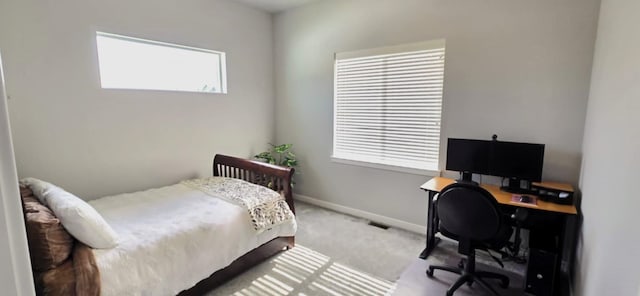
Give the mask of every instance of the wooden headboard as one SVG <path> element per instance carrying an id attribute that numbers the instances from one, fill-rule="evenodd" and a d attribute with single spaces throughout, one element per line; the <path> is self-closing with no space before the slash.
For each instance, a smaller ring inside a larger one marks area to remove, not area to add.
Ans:
<path id="1" fill-rule="evenodd" d="M 294 168 L 278 166 L 258 161 L 217 154 L 214 158 L 213 165 L 213 176 L 217 176 L 241 179 L 252 183 L 267 187 L 276 191 L 282 192 L 291 211 L 295 213 L 292 191 L 292 177 L 294 173 Z"/>

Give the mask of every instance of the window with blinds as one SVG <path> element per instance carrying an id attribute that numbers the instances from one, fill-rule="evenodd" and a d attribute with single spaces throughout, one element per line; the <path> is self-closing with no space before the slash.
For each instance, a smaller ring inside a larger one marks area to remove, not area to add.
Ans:
<path id="1" fill-rule="evenodd" d="M 444 39 L 426 42 L 336 54 L 335 63 L 334 106 L 334 132 L 333 159 L 361 162 L 378 165 L 423 170 L 437 170 L 438 168 L 445 54 L 445 44 Z"/>

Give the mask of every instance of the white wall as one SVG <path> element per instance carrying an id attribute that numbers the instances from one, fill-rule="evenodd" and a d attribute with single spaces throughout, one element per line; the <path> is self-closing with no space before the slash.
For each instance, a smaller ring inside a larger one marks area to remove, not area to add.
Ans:
<path id="1" fill-rule="evenodd" d="M 159 0 L 125 1 L 73 0 L 69 1 L 3 0 L 0 4 L 0 41 L 4 46 L 6 78 L 19 177 L 33 176 L 52 182 L 86 199 L 112 194 L 171 184 L 183 178 L 211 175 L 211 163 L 214 153 L 225 153 L 245 157 L 264 149 L 274 137 L 273 37 L 271 15 L 230 0 L 193 0 L 181 1 Z M 95 41 L 95 30 L 223 51 L 227 53 L 228 95 L 175 92 L 120 90 L 104 90 L 100 88 Z"/>
<path id="2" fill-rule="evenodd" d="M 611 295 L 638 295 L 640 282 L 640 229 L 638 223 L 640 200 L 637 183 L 640 178 L 639 170 L 640 166 L 640 118 L 638 114 L 640 107 L 640 50 L 639 19 L 640 1 L 602 0 L 600 15 L 583 145 L 583 167 L 580 184 L 583 192 L 582 209 L 584 218 L 581 241 L 582 245 L 577 271 L 577 295 L 588 296 Z"/>
<path id="3" fill-rule="evenodd" d="M 446 56 L 442 137 L 463 137 L 489 139 L 494 132 L 503 140 L 546 143 L 544 179 L 577 183 L 581 160 L 581 146 L 597 19 L 598 0 L 534 1 L 520 0 L 465 1 L 461 0 L 325 0 L 275 16 L 276 79 L 276 138 L 279 143 L 293 143 L 301 161 L 296 192 L 326 201 L 418 224 L 425 224 L 426 195 L 417 188 L 430 177 L 331 163 L 333 102 L 333 53 L 442 38 L 446 39 Z"/>

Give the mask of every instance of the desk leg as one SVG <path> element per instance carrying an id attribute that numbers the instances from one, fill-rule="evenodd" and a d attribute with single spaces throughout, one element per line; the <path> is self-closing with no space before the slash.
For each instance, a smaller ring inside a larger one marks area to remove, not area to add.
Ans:
<path id="1" fill-rule="evenodd" d="M 566 215 L 564 221 L 563 230 L 561 234 L 558 261 L 558 267 L 556 271 L 557 276 L 556 281 L 555 295 L 568 295 L 570 290 L 571 278 L 575 268 L 574 264 L 576 253 L 576 244 L 578 232 L 579 216 L 577 215 Z"/>
<path id="2" fill-rule="evenodd" d="M 437 232 L 438 222 L 437 216 L 435 212 L 434 198 L 437 192 L 433 191 L 428 191 L 428 198 L 427 221 L 426 246 L 419 256 L 422 259 L 426 259 L 430 254 L 438 243 L 440 239 L 435 236 L 436 232 Z"/>
<path id="3" fill-rule="evenodd" d="M 563 265 L 560 271 L 566 275 L 570 275 L 573 271 L 576 252 L 576 244 L 578 236 L 578 231 L 579 215 L 568 215 L 565 219 L 565 223 L 563 231 L 563 238 L 562 251 Z"/>

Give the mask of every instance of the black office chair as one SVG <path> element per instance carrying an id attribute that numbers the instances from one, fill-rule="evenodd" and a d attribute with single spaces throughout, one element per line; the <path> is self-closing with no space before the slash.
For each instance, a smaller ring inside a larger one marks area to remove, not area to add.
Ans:
<path id="1" fill-rule="evenodd" d="M 498 208 L 497 202 L 489 192 L 475 184 L 455 183 L 444 188 L 437 197 L 436 209 L 440 222 L 439 229 L 442 234 L 459 242 L 458 249 L 459 253 L 467 256 L 457 267 L 430 265 L 426 272 L 429 277 L 433 277 L 434 270 L 444 270 L 462 275 L 458 279 L 447 291 L 446 295 L 451 296 L 461 286 L 465 283 L 469 285 L 476 282 L 494 295 L 499 295 L 483 278 L 493 278 L 501 281 L 501 287 L 505 288 L 509 287 L 509 278 L 501 274 L 475 270 L 475 249 L 487 250 L 492 249 L 499 250 L 507 244 L 512 232 L 511 227 L 507 224 Z"/>

